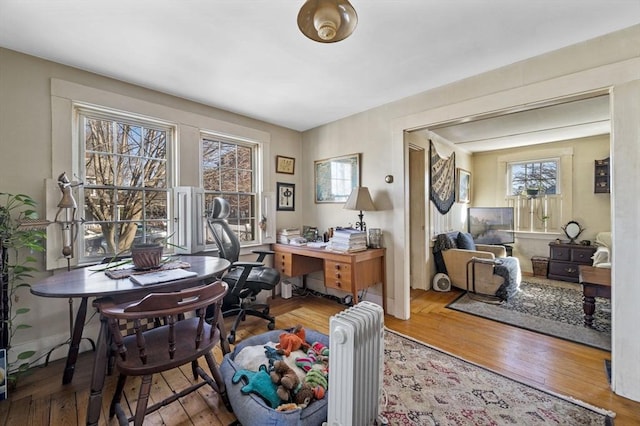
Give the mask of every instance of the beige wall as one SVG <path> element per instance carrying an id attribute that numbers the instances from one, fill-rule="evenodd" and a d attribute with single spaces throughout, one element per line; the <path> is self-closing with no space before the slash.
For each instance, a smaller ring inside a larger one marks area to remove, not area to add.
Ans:
<path id="1" fill-rule="evenodd" d="M 277 181 L 286 176 L 286 181 L 300 185 L 300 163 L 296 164 L 296 175 L 278 175 L 273 173 L 276 154 L 301 158 L 301 136 L 299 132 L 269 124 L 83 71 L 0 48 L 0 192 L 28 194 L 39 202 L 38 210 L 41 216 L 51 220 L 55 217 L 55 205 L 45 206 L 45 179 L 50 179 L 77 166 L 73 164 L 71 116 L 71 101 L 80 100 L 135 113 L 171 121 L 178 127 L 178 148 L 181 154 L 181 172 L 177 180 L 177 185 L 198 186 L 198 169 L 194 163 L 198 161 L 199 129 L 213 130 L 258 137 L 267 141 L 270 154 L 263 160 L 268 173 L 263 186 L 265 191 L 275 191 Z M 37 298 L 24 289 L 14 307 L 31 307 L 31 312 L 23 316 L 24 322 L 34 328 L 20 331 L 15 337 L 16 353 L 26 350 L 46 351 L 68 338 L 68 300 Z M 295 212 L 278 212 L 278 220 L 284 225 L 301 223 L 300 208 Z M 84 335 L 96 336 L 97 317 L 92 319 Z M 66 356 L 66 346 L 53 353 L 52 359 Z M 52 110 L 57 110 L 60 114 L 52 122 Z M 44 270 L 44 259 L 40 260 L 39 269 Z"/>
<path id="2" fill-rule="evenodd" d="M 637 367 L 640 345 L 634 325 L 640 322 L 640 312 L 636 308 L 640 295 L 640 286 L 633 286 L 640 271 L 640 266 L 632 256 L 640 251 L 639 205 L 615 197 L 616 190 L 623 194 L 637 194 L 640 180 L 640 130 L 638 125 L 640 89 L 640 25 L 629 29 L 563 49 L 376 108 L 303 133 L 301 146 L 299 133 L 236 115 L 31 57 L 0 49 L 0 176 L 3 192 L 26 192 L 38 199 L 44 199 L 43 180 L 59 173 L 52 166 L 51 78 L 55 78 L 135 98 L 264 132 L 270 135 L 272 157 L 281 154 L 297 158 L 296 175 L 271 175 L 264 189 L 275 189 L 275 182 L 280 180 L 297 184 L 296 213 L 278 213 L 278 227 L 311 224 L 323 228 L 356 221 L 355 212 L 345 210 L 338 204 L 315 205 L 313 187 L 313 161 L 356 152 L 362 152 L 362 184 L 369 186 L 378 211 L 364 214 L 368 226 L 383 228 L 387 253 L 387 305 L 391 314 L 404 318 L 409 316 L 408 269 L 405 261 L 407 234 L 407 211 L 411 201 L 406 196 L 407 149 L 404 138 L 405 132 L 468 116 L 525 105 L 535 102 L 603 89 L 612 91 L 613 126 L 612 149 L 614 192 L 611 197 L 613 204 L 614 253 L 621 246 L 613 272 L 614 281 L 613 388 L 622 395 L 640 401 L 640 371 Z M 65 336 L 67 301 L 43 302 L 27 295 L 20 302 L 33 308 L 39 317 L 30 318 L 42 334 L 33 338 L 45 341 L 48 335 Z M 384 175 L 394 175 L 394 184 L 385 183 Z"/>
<path id="3" fill-rule="evenodd" d="M 636 254 L 640 249 L 638 214 L 638 203 L 624 202 L 614 194 L 638 194 L 640 129 L 638 125 L 638 82 L 640 74 L 640 25 L 628 29 L 527 60 L 370 110 L 303 133 L 303 185 L 310 190 L 313 184 L 313 160 L 353 152 L 363 152 L 363 170 L 364 184 L 370 187 L 376 203 L 380 203 L 381 211 L 366 214 L 367 222 L 384 229 L 387 252 L 387 310 L 401 319 L 410 315 L 408 251 L 408 212 L 411 201 L 407 196 L 407 157 L 406 132 L 491 112 L 496 112 L 585 93 L 612 91 L 613 126 L 611 155 L 613 164 L 612 225 L 615 254 L 618 246 Z M 633 325 L 640 322 L 640 311 L 631 310 L 640 298 L 640 286 L 632 286 L 640 272 L 640 265 L 635 261 L 624 262 L 618 253 L 612 271 L 614 280 L 613 387 L 618 394 L 640 401 L 640 371 L 637 367 L 637 359 L 640 354 L 640 343 Z M 340 206 L 324 206 L 315 210 L 311 190 L 303 202 L 305 208 L 303 221 L 324 226 L 330 222 L 343 223 L 348 217 Z M 388 173 L 395 176 L 394 184 L 386 184 L 383 179 Z M 624 231 L 620 230 L 616 223 L 624 223 Z"/>
<path id="4" fill-rule="evenodd" d="M 478 153 L 473 155 L 474 196 L 473 206 L 497 206 L 504 205 L 504 193 L 502 189 L 506 180 L 504 168 L 500 166 L 500 157 L 507 157 L 527 159 L 554 157 L 548 152 L 572 152 L 572 168 L 567 180 L 571 183 L 571 198 L 562 204 L 570 207 L 572 212 L 565 212 L 565 217 L 556 223 L 561 226 L 570 220 L 575 220 L 585 228 L 579 239 L 595 240 L 597 232 L 611 231 L 611 194 L 594 193 L 594 160 L 610 157 L 610 141 L 609 134 L 554 143 L 549 143 L 526 147 Z M 526 232 L 518 233 L 514 247 L 514 255 L 519 257 L 523 272 L 532 272 L 531 256 L 549 256 L 548 243 L 558 238 L 567 239 L 565 235 L 560 231 L 546 236 L 538 234 L 532 235 Z"/>

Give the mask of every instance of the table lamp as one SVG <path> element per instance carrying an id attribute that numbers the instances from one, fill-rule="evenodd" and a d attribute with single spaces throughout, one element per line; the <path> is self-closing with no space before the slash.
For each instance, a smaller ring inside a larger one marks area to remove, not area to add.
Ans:
<path id="1" fill-rule="evenodd" d="M 366 231 L 366 224 L 363 220 L 363 211 L 375 211 L 376 209 L 374 205 L 368 189 L 367 187 L 355 187 L 352 191 L 344 206 L 345 209 L 354 210 L 358 210 L 359 222 L 356 222 L 356 228 L 362 231 Z"/>

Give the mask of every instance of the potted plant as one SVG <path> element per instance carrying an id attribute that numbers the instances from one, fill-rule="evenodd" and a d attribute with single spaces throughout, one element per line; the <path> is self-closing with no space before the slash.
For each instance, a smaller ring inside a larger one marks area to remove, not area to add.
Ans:
<path id="1" fill-rule="evenodd" d="M 18 290 L 30 288 L 29 280 L 34 272 L 38 270 L 34 265 L 38 260 L 30 255 L 24 255 L 24 251 L 35 252 L 43 252 L 45 248 L 43 242 L 46 237 L 45 231 L 28 227 L 21 227 L 23 221 L 37 219 L 37 213 L 34 209 L 37 203 L 29 196 L 21 194 L 0 193 L 0 247 L 1 255 L 0 260 L 1 292 L 2 304 L 0 308 L 0 346 L 10 352 L 13 338 L 17 332 L 32 327 L 20 322 L 22 317 L 29 312 L 30 308 L 20 307 L 14 310 L 12 304 L 18 300 Z M 14 386 L 19 376 L 27 371 L 30 365 L 28 361 L 36 352 L 26 351 L 16 355 L 16 361 L 8 363 L 8 382 L 10 386 Z"/>

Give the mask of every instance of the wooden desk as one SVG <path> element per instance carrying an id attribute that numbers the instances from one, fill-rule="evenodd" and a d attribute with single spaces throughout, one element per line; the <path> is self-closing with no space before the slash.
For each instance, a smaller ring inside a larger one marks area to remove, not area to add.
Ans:
<path id="1" fill-rule="evenodd" d="M 197 276 L 143 287 L 134 283 L 127 278 L 121 279 L 111 279 L 103 272 L 91 271 L 91 267 L 71 270 L 50 276 L 33 285 L 30 291 L 36 295 L 45 297 L 66 298 L 74 297 L 82 299 L 75 321 L 73 333 L 63 377 L 63 385 L 71 382 L 75 368 L 80 342 L 82 336 L 87 307 L 87 298 L 92 297 L 111 297 L 119 301 L 134 300 L 152 292 L 168 292 L 198 285 L 205 281 L 218 276 L 231 265 L 227 260 L 215 257 L 197 256 L 182 256 L 181 260 L 188 262 L 191 266 L 189 270 L 196 272 Z M 102 403 L 102 389 L 106 372 L 108 345 L 108 328 L 106 320 L 101 317 L 100 331 L 97 339 L 90 394 L 88 404 L 87 425 L 98 424 Z"/>
<path id="2" fill-rule="evenodd" d="M 593 327 L 593 316 L 596 306 L 595 301 L 595 297 L 611 298 L 611 270 L 608 268 L 597 268 L 590 266 L 581 265 L 579 268 L 579 281 L 583 287 L 583 300 L 584 322 L 585 326 L 589 327 Z"/>
<path id="3" fill-rule="evenodd" d="M 290 277 L 303 276 L 316 271 L 323 271 L 325 284 L 326 287 L 346 292 L 352 295 L 354 304 L 358 302 L 358 292 L 376 284 L 382 283 L 382 292 L 383 308 L 386 308 L 386 292 L 385 249 L 368 249 L 364 251 L 353 253 L 339 253 L 319 248 L 281 244 L 273 244 L 271 249 L 275 252 L 274 259 L 274 267 L 282 274 Z"/>

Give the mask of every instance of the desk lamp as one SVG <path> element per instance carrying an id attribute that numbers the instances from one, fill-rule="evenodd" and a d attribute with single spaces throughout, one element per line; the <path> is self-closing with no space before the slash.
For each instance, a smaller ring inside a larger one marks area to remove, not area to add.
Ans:
<path id="1" fill-rule="evenodd" d="M 355 187 L 352 191 L 344 206 L 345 209 L 354 210 L 358 210 L 359 222 L 356 222 L 356 228 L 362 231 L 366 231 L 366 224 L 363 220 L 363 211 L 375 211 L 376 209 L 374 205 L 368 189 L 367 187 Z"/>

